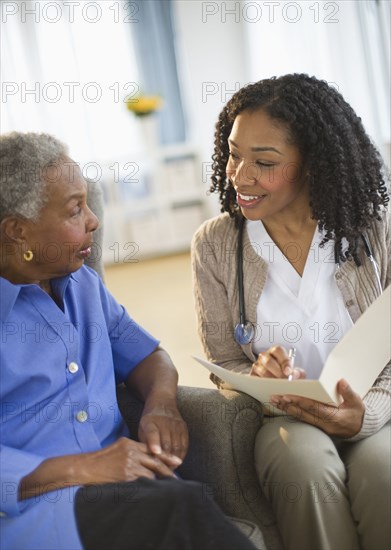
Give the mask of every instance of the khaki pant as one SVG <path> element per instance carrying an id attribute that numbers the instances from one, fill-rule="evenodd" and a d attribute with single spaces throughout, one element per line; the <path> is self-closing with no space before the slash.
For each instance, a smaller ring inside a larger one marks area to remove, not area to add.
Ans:
<path id="1" fill-rule="evenodd" d="M 287 550 L 383 550 L 391 548 L 390 463 L 391 427 L 389 423 L 374 435 L 358 442 L 352 443 L 334 440 L 317 428 L 285 416 L 277 417 L 265 417 L 265 422 L 257 436 L 255 448 L 255 465 L 263 492 L 271 504 L 284 545 Z"/>

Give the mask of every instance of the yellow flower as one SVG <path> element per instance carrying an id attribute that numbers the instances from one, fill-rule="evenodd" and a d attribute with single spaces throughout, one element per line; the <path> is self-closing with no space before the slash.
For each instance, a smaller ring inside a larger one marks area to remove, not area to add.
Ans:
<path id="1" fill-rule="evenodd" d="M 152 113 L 160 109 L 163 103 L 161 97 L 156 95 L 152 96 L 143 95 L 139 95 L 139 96 L 127 98 L 126 102 L 128 110 L 132 112 L 137 116 L 144 116 Z"/>

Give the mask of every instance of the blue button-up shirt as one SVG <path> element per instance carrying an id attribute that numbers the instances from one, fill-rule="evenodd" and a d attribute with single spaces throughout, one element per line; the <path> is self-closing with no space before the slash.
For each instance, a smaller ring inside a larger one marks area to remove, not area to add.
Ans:
<path id="1" fill-rule="evenodd" d="M 117 384 L 124 381 L 132 370 L 157 347 L 158 341 L 141 328 L 113 298 L 94 271 L 84 266 L 74 274 L 51 281 L 56 302 L 37 285 L 15 285 L 0 277 L 1 348 L 0 363 L 1 426 L 0 474 L 1 478 L 0 549 L 72 549 L 81 548 L 74 515 L 75 494 L 77 487 L 57 489 L 38 497 L 19 502 L 17 496 L 20 480 L 48 457 L 95 451 L 113 442 L 127 431 L 118 409 L 115 389 Z"/>

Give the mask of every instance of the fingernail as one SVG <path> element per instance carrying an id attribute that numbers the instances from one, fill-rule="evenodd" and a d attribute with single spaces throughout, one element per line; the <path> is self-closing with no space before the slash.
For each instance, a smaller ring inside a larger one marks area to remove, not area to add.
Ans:
<path id="1" fill-rule="evenodd" d="M 291 399 L 285 396 L 283 396 L 282 400 L 286 403 L 290 403 L 292 402 Z"/>
<path id="2" fill-rule="evenodd" d="M 272 396 L 270 397 L 270 401 L 273 405 L 274 404 L 278 405 L 280 400 L 279 399 L 277 396 Z"/>
<path id="3" fill-rule="evenodd" d="M 160 446 L 155 444 L 153 445 L 151 445 L 151 451 L 155 454 L 161 454 L 162 452 L 162 450 Z"/>
<path id="4" fill-rule="evenodd" d="M 171 455 L 170 458 L 171 461 L 179 466 L 183 461 L 178 457 L 174 455 Z"/>

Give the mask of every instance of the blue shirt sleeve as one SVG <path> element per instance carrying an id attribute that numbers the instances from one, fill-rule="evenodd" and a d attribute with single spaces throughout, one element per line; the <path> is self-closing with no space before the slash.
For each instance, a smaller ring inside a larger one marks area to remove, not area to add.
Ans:
<path id="1" fill-rule="evenodd" d="M 7 516 L 15 516 L 20 515 L 24 507 L 23 502 L 18 501 L 18 491 L 21 479 L 37 468 L 44 458 L 29 452 L 2 445 L 0 447 L 1 501 L 0 511 Z"/>
<path id="2" fill-rule="evenodd" d="M 155 338 L 147 331 L 141 327 L 113 297 L 97 275 L 100 287 L 101 303 L 106 320 L 111 343 L 115 374 L 117 384 L 125 381 L 130 373 L 138 364 L 155 350 L 159 344 L 159 340 Z"/>

